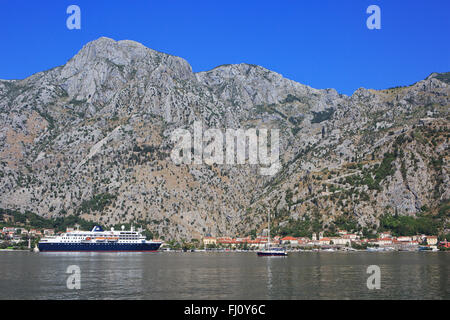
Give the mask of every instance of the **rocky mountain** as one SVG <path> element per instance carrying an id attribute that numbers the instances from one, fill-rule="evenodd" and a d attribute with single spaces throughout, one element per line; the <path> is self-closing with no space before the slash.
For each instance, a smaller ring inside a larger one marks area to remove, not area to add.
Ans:
<path id="1" fill-rule="evenodd" d="M 449 74 L 434 74 L 410 86 L 379 90 L 358 89 L 352 96 L 341 95 L 334 89 L 319 90 L 288 80 L 279 74 L 258 66 L 246 64 L 220 66 L 210 71 L 195 73 L 184 59 L 148 49 L 137 42 L 101 38 L 87 44 L 65 65 L 33 75 L 23 80 L 0 80 L 0 208 L 34 212 L 47 218 L 74 215 L 106 225 L 128 222 L 138 223 L 167 239 L 193 239 L 205 234 L 222 235 L 248 234 L 261 231 L 266 225 L 267 210 L 273 212 L 278 229 L 287 228 L 301 222 L 308 222 L 311 231 L 322 227 L 331 230 L 343 226 L 375 231 L 385 214 L 420 216 L 427 215 L 438 221 L 440 229 L 448 228 L 449 174 Z M 274 176 L 261 176 L 256 165 L 175 165 L 169 156 L 174 144 L 169 137 L 176 128 L 192 129 L 194 121 L 202 121 L 203 128 L 280 128 L 281 170 Z"/>

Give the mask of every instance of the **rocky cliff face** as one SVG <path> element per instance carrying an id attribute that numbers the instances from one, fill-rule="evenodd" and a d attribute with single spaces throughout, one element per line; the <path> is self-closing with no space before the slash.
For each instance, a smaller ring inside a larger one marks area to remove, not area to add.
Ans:
<path id="1" fill-rule="evenodd" d="M 186 60 L 149 49 L 136 42 L 101 38 L 88 44 L 65 65 L 16 81 L 0 81 L 0 207 L 32 211 L 47 217 L 77 215 L 106 225 L 134 221 L 167 238 L 195 238 L 207 233 L 215 235 L 243 233 L 263 229 L 267 210 L 274 212 L 275 223 L 282 226 L 297 220 L 314 219 L 327 228 L 343 220 L 356 221 L 359 227 L 376 228 L 380 216 L 388 212 L 405 215 L 434 214 L 450 197 L 448 168 L 449 118 L 449 74 L 433 74 L 411 86 L 377 91 L 360 88 L 350 97 L 338 93 L 333 89 L 317 90 L 284 78 L 279 74 L 257 66 L 245 64 L 220 66 L 210 71 L 194 73 Z M 175 165 L 169 156 L 173 145 L 169 136 L 176 128 L 191 128 L 194 121 L 202 121 L 204 128 L 280 128 L 282 169 L 273 177 L 259 176 L 257 167 L 249 165 Z M 442 228 L 448 220 L 448 212 L 442 221 Z"/>

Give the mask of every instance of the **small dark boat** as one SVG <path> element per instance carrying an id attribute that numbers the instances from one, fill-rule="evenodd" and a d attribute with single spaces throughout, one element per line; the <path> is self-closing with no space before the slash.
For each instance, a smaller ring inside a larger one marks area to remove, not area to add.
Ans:
<path id="1" fill-rule="evenodd" d="M 259 256 L 286 256 L 288 255 L 286 251 L 282 248 L 270 248 L 270 249 L 258 251 L 257 254 Z"/>
<path id="2" fill-rule="evenodd" d="M 260 256 L 289 256 L 284 248 L 271 248 L 270 245 L 270 214 L 268 214 L 268 238 L 267 247 L 264 249 L 260 251 L 257 251 L 257 255 Z"/>

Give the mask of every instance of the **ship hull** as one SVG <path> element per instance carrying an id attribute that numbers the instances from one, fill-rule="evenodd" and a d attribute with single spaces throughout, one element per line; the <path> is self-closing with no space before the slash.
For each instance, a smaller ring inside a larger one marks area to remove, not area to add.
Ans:
<path id="1" fill-rule="evenodd" d="M 39 251 L 44 252 L 154 252 L 158 250 L 161 244 L 159 243 L 39 243 L 38 245 Z"/>
<path id="2" fill-rule="evenodd" d="M 261 256 L 287 256 L 287 253 L 285 252 L 267 252 L 261 251 L 256 253 L 258 254 L 256 255 Z"/>

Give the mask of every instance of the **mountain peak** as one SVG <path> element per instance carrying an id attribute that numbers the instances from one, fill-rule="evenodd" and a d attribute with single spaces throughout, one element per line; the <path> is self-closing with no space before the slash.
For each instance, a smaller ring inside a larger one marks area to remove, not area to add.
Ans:
<path id="1" fill-rule="evenodd" d="M 63 84 L 63 88 L 67 91 L 70 97 L 75 97 L 80 100 L 84 100 L 88 97 L 92 96 L 103 86 L 111 88 L 110 93 L 106 95 L 107 99 L 119 89 L 132 79 L 141 80 L 157 77 L 157 75 L 164 74 L 168 75 L 172 79 L 178 79 L 182 80 L 194 78 L 191 67 L 185 59 L 156 51 L 145 46 L 135 41 L 127 40 L 116 41 L 112 38 L 102 37 L 88 43 L 71 59 L 63 67 L 60 75 L 60 79 Z"/>
<path id="2" fill-rule="evenodd" d="M 140 58 L 144 58 L 150 53 L 157 52 L 150 49 L 137 42 L 128 40 L 116 41 L 110 38 L 102 37 L 86 44 L 67 64 L 73 63 L 84 64 L 97 59 L 106 59 L 118 65 L 125 65 Z"/>

